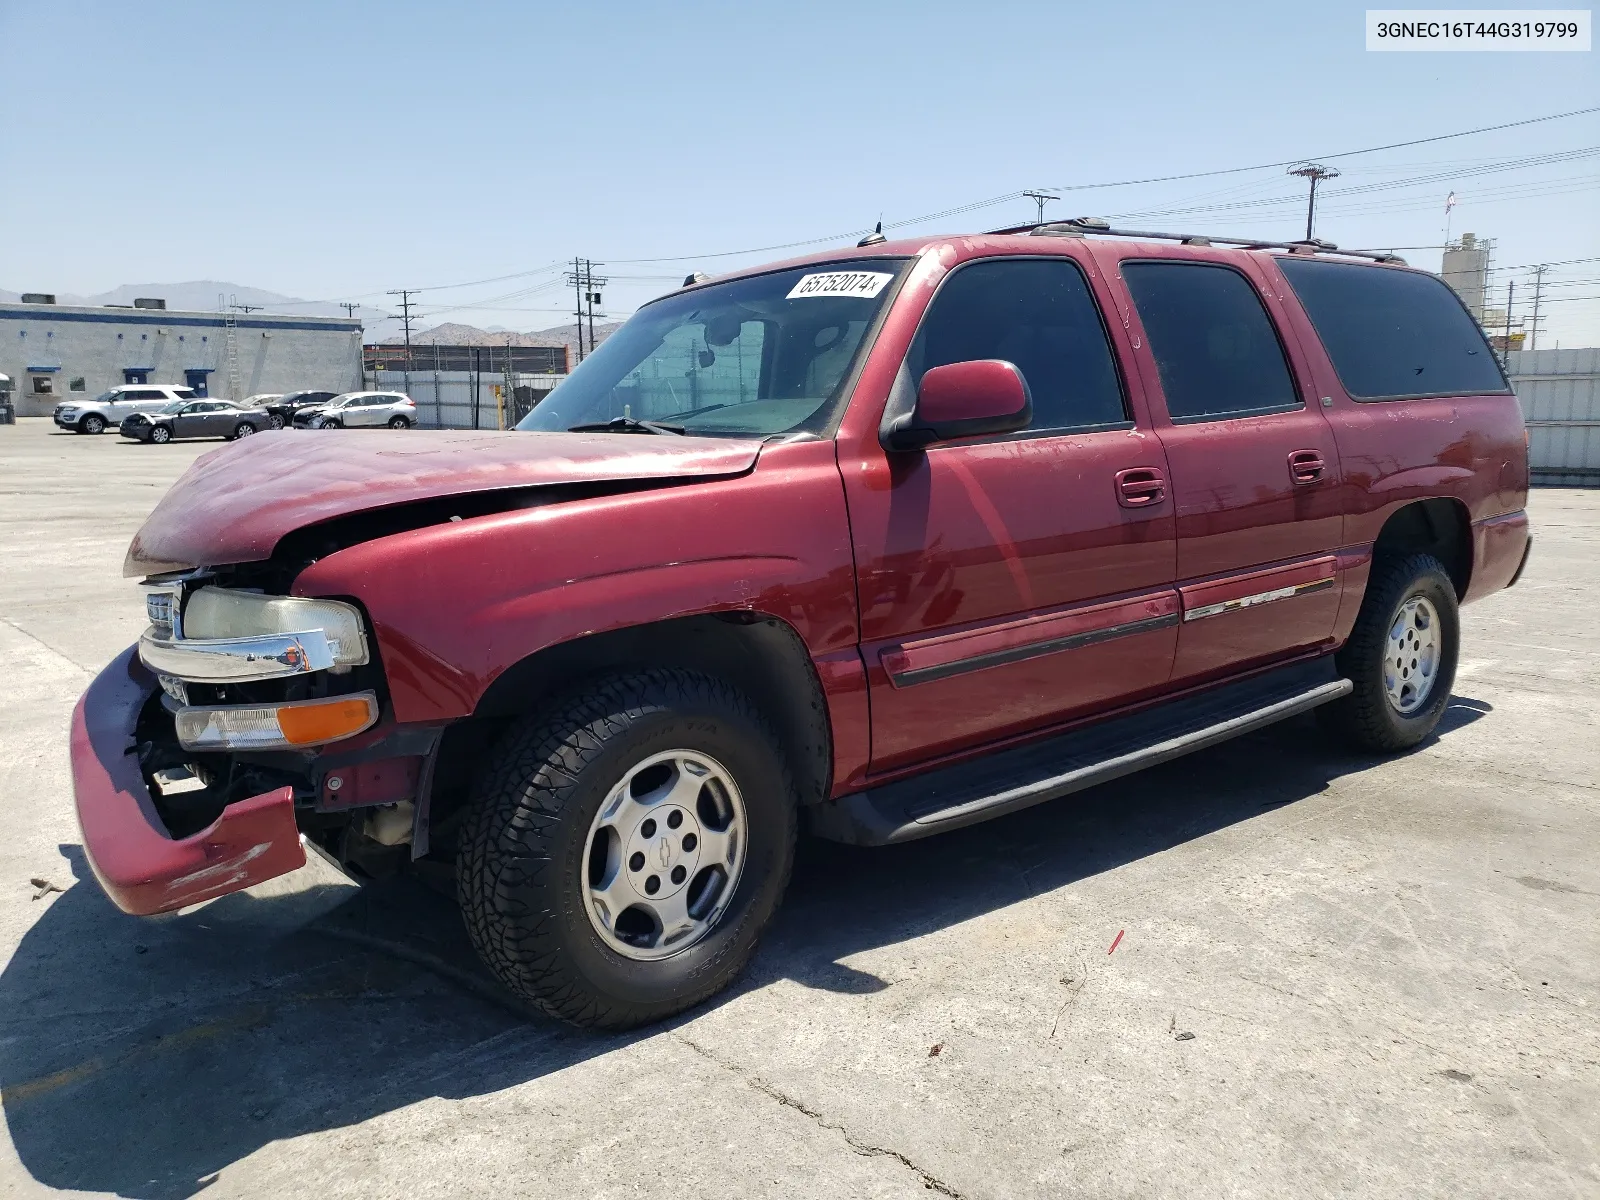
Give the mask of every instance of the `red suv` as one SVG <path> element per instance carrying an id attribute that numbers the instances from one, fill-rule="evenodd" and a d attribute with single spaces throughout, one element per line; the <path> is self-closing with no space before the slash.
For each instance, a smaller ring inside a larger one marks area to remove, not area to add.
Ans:
<path id="1" fill-rule="evenodd" d="M 993 234 L 877 244 L 704 280 L 645 306 L 510 433 L 428 433 L 403 445 L 276 437 L 201 458 L 164 498 L 130 546 L 125 573 L 143 578 L 150 629 L 89 686 L 71 730 L 77 806 L 89 857 L 112 900 L 134 914 L 188 906 L 294 869 L 314 847 L 359 876 L 380 876 L 423 858 L 452 865 L 469 936 L 500 980 L 535 1006 L 577 1023 L 619 1028 L 664 1017 L 715 993 L 740 971 L 784 892 L 798 828 L 859 845 L 916 839 L 1065 795 L 1312 708 L 1364 750 L 1398 752 L 1428 737 L 1449 701 L 1459 646 L 1458 605 L 1513 584 L 1528 553 L 1526 440 L 1520 409 L 1480 330 L 1442 281 L 1386 256 L 1342 256 L 1320 242 L 1276 246 L 1116 232 L 1085 220 Z"/>

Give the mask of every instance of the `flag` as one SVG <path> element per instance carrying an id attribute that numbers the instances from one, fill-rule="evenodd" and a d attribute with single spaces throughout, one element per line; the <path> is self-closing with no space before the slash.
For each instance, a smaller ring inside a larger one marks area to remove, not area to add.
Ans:
<path id="1" fill-rule="evenodd" d="M 1456 206 L 1456 197 L 1453 191 L 1447 197 L 1445 204 L 1445 210 L 1447 214 Z"/>

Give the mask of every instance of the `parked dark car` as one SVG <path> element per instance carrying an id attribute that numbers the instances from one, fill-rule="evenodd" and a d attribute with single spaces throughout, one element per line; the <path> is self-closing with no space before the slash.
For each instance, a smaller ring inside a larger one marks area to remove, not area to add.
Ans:
<path id="1" fill-rule="evenodd" d="M 179 439 L 219 437 L 231 441 L 272 427 L 268 413 L 264 409 L 243 407 L 225 400 L 207 399 L 176 402 L 154 409 L 133 413 L 123 419 L 119 430 L 122 436 L 149 443 L 162 444 Z"/>
<path id="2" fill-rule="evenodd" d="M 901 843 L 1050 801 L 1311 709 L 1370 762 L 1429 740 L 1449 706 L 1462 634 L 1457 608 L 1514 584 L 1530 551 L 1524 417 L 1482 331 L 1445 282 L 1384 254 L 1339 254 L 1327 243 L 1220 245 L 1193 235 L 1117 235 L 1101 222 L 1073 221 L 986 235 L 873 244 L 702 280 L 644 306 L 509 433 L 442 430 L 414 439 L 284 436 L 207 456 L 177 482 L 132 541 L 123 572 L 142 579 L 149 629 L 92 683 L 73 716 L 71 751 L 83 845 L 102 886 L 127 913 L 174 911 L 294 870 L 316 848 L 373 877 L 419 860 L 453 877 L 471 941 L 503 984 L 529 1004 L 576 1023 L 618 1028 L 660 1019 L 701 1001 L 736 977 L 785 891 L 798 828 L 856 846 Z M 931 878 L 900 915 L 940 902 L 941 881 Z"/>
<path id="3" fill-rule="evenodd" d="M 303 408 L 324 405 L 342 393 L 331 390 L 303 390 L 285 394 L 272 400 L 265 405 L 271 428 L 281 429 L 293 423 L 296 413 Z"/>

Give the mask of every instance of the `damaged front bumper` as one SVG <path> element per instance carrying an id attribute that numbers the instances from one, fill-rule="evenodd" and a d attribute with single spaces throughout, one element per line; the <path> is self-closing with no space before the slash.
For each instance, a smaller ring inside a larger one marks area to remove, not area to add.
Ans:
<path id="1" fill-rule="evenodd" d="M 158 686 L 155 677 L 139 662 L 136 649 L 129 647 L 101 672 L 78 702 L 72 718 L 70 749 L 76 807 L 86 855 L 106 894 L 126 913 L 148 915 L 185 907 L 277 877 L 304 866 L 306 859 L 295 817 L 294 790 L 287 786 L 229 803 L 209 826 L 181 840 L 170 837 L 155 807 L 136 755 L 135 733 L 140 714 Z"/>

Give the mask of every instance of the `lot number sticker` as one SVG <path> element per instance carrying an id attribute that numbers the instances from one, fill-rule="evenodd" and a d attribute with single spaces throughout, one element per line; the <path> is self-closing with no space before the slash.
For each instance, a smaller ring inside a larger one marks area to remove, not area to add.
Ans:
<path id="1" fill-rule="evenodd" d="M 866 298 L 874 298 L 893 277 L 891 274 L 871 272 L 833 272 L 804 275 L 787 295 L 786 299 L 842 296 Z"/>

